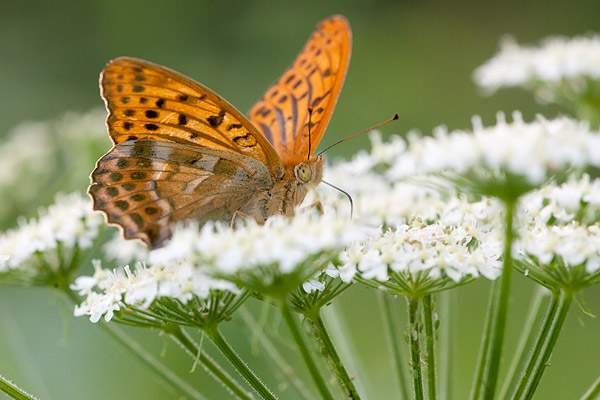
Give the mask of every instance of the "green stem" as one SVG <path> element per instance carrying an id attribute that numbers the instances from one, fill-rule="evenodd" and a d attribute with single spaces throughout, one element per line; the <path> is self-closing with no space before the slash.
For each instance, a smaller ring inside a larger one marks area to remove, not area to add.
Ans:
<path id="1" fill-rule="evenodd" d="M 323 399 L 333 400 L 333 398 L 328 389 L 323 378 L 320 373 L 312 357 L 305 341 L 287 302 L 284 298 L 280 303 L 283 317 L 301 353 L 303 359 L 316 386 Z"/>
<path id="2" fill-rule="evenodd" d="M 443 400 L 452 399 L 452 394 L 454 378 L 453 372 L 454 370 L 453 359 L 454 361 L 457 313 L 456 300 L 455 295 L 456 291 L 452 290 L 448 290 L 440 294 L 441 313 L 440 320 L 445 322 L 440 325 L 440 353 L 439 370 L 445 372 L 440 378 L 440 393 L 439 397 Z"/>
<path id="3" fill-rule="evenodd" d="M 119 327 L 109 323 L 100 322 L 99 327 L 103 330 L 116 341 L 129 351 L 129 353 L 140 360 L 156 374 L 166 382 L 177 390 L 193 399 L 202 400 L 206 398 L 155 358 L 138 343 L 132 339 Z"/>
<path id="4" fill-rule="evenodd" d="M 571 303 L 573 298 L 571 292 L 563 290 L 560 291 L 559 298 L 558 307 L 555 318 L 554 318 L 547 338 L 544 342 L 544 346 L 541 355 L 536 362 L 533 371 L 532 379 L 528 382 L 523 399 L 529 400 L 532 399 L 536 389 L 548 364 L 551 355 L 563 325 Z"/>
<path id="5" fill-rule="evenodd" d="M 262 329 L 262 324 L 256 321 L 253 315 L 246 308 L 242 307 L 239 312 L 245 324 L 249 327 L 251 331 L 257 332 L 256 336 L 258 340 L 272 360 L 274 361 L 278 369 L 284 373 L 298 393 L 299 397 L 305 400 L 310 400 L 312 396 L 305 386 L 304 382 L 299 378 L 294 369 L 282 356 L 280 351 L 275 346 L 267 334 Z"/>
<path id="6" fill-rule="evenodd" d="M 410 364 L 413 378 L 413 387 L 415 400 L 424 400 L 424 392 L 422 376 L 421 361 L 419 337 L 420 337 L 420 328 L 417 319 L 417 313 L 419 302 L 419 298 L 410 298 L 408 301 L 408 328 L 409 344 L 411 360 Z"/>
<path id="7" fill-rule="evenodd" d="M 31 395 L 20 388 L 12 382 L 4 377 L 5 376 L 0 375 L 0 391 L 4 392 L 9 396 L 17 400 L 38 400 L 37 398 Z"/>
<path id="8" fill-rule="evenodd" d="M 426 341 L 426 354 L 425 359 L 427 366 L 427 372 L 429 400 L 436 400 L 436 369 L 435 346 L 435 336 L 433 322 L 433 307 L 431 295 L 428 295 L 423 298 L 423 307 Z"/>
<path id="9" fill-rule="evenodd" d="M 148 352 L 138 343 L 127 335 L 123 330 L 113 324 L 104 323 L 102 320 L 98 325 L 105 332 L 124 347 L 131 355 L 140 360 L 153 371 L 156 375 L 160 377 L 171 386 L 175 389 L 193 399 L 204 400 L 205 397 L 174 373 Z M 66 287 L 63 291 L 74 304 L 78 304 L 80 300 L 77 294 Z"/>
<path id="10" fill-rule="evenodd" d="M 514 391 L 518 382 L 518 369 L 520 365 L 525 365 L 525 360 L 527 356 L 527 349 L 532 347 L 536 322 L 539 318 L 544 302 L 542 301 L 548 292 L 544 289 L 540 287 L 535 292 L 530 304 L 527 309 L 529 310 L 515 352 L 505 378 L 505 382 L 499 395 L 498 398 L 503 399 L 508 398 L 509 394 Z"/>
<path id="11" fill-rule="evenodd" d="M 489 355 L 488 349 L 489 349 L 492 327 L 492 322 L 493 310 L 495 309 L 497 300 L 499 296 L 500 284 L 496 279 L 492 284 L 486 312 L 485 328 L 482 334 L 482 338 L 479 351 L 475 378 L 472 387 L 470 397 L 471 400 L 475 400 L 479 398 L 483 385 L 483 379 L 487 358 Z"/>
<path id="12" fill-rule="evenodd" d="M 584 394 L 581 398 L 580 400 L 593 400 L 597 399 L 600 394 L 600 376 L 599 376 L 589 389 Z"/>
<path id="13" fill-rule="evenodd" d="M 486 358 L 481 382 L 482 386 L 482 399 L 493 399 L 495 393 L 498 376 L 501 352 L 502 350 L 505 331 L 506 320 L 511 283 L 512 263 L 512 259 L 511 254 L 514 235 L 513 228 L 513 217 L 515 205 L 515 201 L 509 199 L 505 204 L 506 208 L 505 223 L 505 241 L 503 257 L 503 267 L 500 279 L 499 296 L 495 304 L 491 321 L 491 334 L 489 340 L 489 354 Z"/>
<path id="14" fill-rule="evenodd" d="M 171 338 L 177 343 L 181 345 L 194 360 L 198 359 L 198 355 L 200 352 L 199 360 L 208 373 L 214 377 L 218 381 L 222 383 L 225 388 L 238 398 L 242 400 L 253 400 L 254 396 L 250 393 L 236 381 L 232 377 L 228 375 L 226 371 L 207 355 L 199 350 L 195 343 L 190 338 L 186 332 L 179 326 L 176 326 L 168 332 Z"/>
<path id="15" fill-rule="evenodd" d="M 397 313 L 393 311 L 394 299 L 391 295 L 381 292 L 379 297 L 381 301 L 382 310 L 384 314 L 382 319 L 385 326 L 385 334 L 392 349 L 395 371 L 398 383 L 399 393 L 399 398 L 404 399 L 409 399 L 408 388 L 406 380 L 406 372 L 404 366 L 404 362 L 400 346 L 402 342 L 402 337 L 398 319 L 397 317 Z"/>
<path id="16" fill-rule="evenodd" d="M 208 336 L 215 345 L 230 362 L 238 372 L 263 399 L 269 400 L 273 400 L 277 399 L 274 395 L 256 375 L 247 365 L 233 349 L 225 339 L 216 327 L 212 328 L 204 329 Z"/>
<path id="17" fill-rule="evenodd" d="M 540 332 L 539 332 L 535 343 L 526 363 L 525 363 L 519 378 L 518 384 L 511 397 L 511 398 L 515 399 L 522 396 L 528 381 L 531 379 L 533 368 L 534 370 L 535 363 L 543 349 L 544 342 L 547 337 L 558 308 L 558 297 L 554 293 L 545 315 Z"/>
<path id="18" fill-rule="evenodd" d="M 347 397 L 354 400 L 360 400 L 360 397 L 351 378 L 345 368 L 326 329 L 325 325 L 322 318 L 318 312 L 317 312 L 315 316 L 307 315 L 307 317 L 311 322 L 315 332 L 315 336 L 319 339 L 322 346 L 322 350 L 327 357 L 330 364 L 339 380 L 341 385 L 344 390 Z"/>

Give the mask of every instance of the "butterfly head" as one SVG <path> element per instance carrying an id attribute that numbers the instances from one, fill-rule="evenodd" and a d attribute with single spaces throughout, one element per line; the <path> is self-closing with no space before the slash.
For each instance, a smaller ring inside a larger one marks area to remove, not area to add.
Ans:
<path id="1" fill-rule="evenodd" d="M 317 156 L 309 160 L 301 162 L 294 167 L 294 173 L 298 183 L 301 185 L 305 185 L 316 186 L 320 182 L 322 178 L 323 164 L 323 160 L 322 156 Z"/>

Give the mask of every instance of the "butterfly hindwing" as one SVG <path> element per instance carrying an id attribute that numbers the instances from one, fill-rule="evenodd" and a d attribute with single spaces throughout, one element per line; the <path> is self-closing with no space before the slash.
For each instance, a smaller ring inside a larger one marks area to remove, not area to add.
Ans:
<path id="1" fill-rule="evenodd" d="M 273 177 L 280 177 L 282 173 L 281 161 L 272 146 L 256 128 L 238 110 L 217 94 L 199 83 L 167 68 L 142 60 L 122 56 L 110 62 L 103 71 L 100 78 L 101 91 L 109 114 L 107 121 L 110 136 L 114 143 L 118 144 L 129 140 L 148 139 L 181 143 L 234 152 L 256 159 L 266 166 Z"/>
<path id="2" fill-rule="evenodd" d="M 266 166 L 255 159 L 228 151 L 209 149 L 190 145 L 145 139 L 127 141 L 114 146 L 112 150 L 100 159 L 92 175 L 93 182 L 89 191 L 94 200 L 94 209 L 101 210 L 107 215 L 108 222 L 120 225 L 126 238 L 138 238 L 152 248 L 160 247 L 170 236 L 170 224 L 181 220 L 193 219 L 202 223 L 208 220 L 230 220 L 236 210 L 261 219 L 261 203 L 272 184 L 271 178 Z"/>
<path id="3" fill-rule="evenodd" d="M 314 32 L 296 59 L 283 75 L 267 91 L 260 101 L 255 104 L 248 113 L 250 121 L 263 133 L 276 149 L 284 164 L 294 166 L 307 158 L 309 150 L 308 132 L 309 108 L 313 109 L 311 120 L 311 152 L 315 150 L 323 135 L 331 116 L 344 81 L 351 54 L 351 31 L 347 20 L 342 16 L 334 16 L 318 23 L 318 30 Z"/>

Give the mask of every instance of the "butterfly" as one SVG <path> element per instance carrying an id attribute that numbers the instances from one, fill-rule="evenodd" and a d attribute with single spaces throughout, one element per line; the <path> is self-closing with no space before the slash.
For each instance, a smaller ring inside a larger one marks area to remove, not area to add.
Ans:
<path id="1" fill-rule="evenodd" d="M 99 159 L 93 172 L 88 193 L 92 196 L 94 209 L 104 212 L 108 223 L 120 226 L 125 239 L 139 239 L 150 248 L 160 248 L 171 235 L 170 226 L 177 221 L 195 220 L 202 224 L 210 220 L 233 221 L 236 215 L 249 216 L 261 223 L 274 214 L 294 216 L 294 208 L 302 202 L 308 191 L 320 183 L 323 171 L 323 156 L 312 156 L 328 124 L 344 81 L 351 54 L 351 31 L 346 18 L 336 15 L 321 21 L 294 62 L 251 109 L 246 117 L 223 98 L 205 86 L 177 72 L 141 59 L 122 57 L 110 61 L 100 75 L 101 95 L 108 111 L 107 124 L 113 147 Z"/>

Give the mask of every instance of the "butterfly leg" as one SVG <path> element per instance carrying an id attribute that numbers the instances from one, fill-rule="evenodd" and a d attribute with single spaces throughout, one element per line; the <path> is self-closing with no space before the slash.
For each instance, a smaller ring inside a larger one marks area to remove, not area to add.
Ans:
<path id="1" fill-rule="evenodd" d="M 240 217 L 247 218 L 251 218 L 251 216 L 241 211 L 237 210 L 236 210 L 233 215 L 231 220 L 230 227 L 232 229 L 233 229 L 236 217 L 238 214 Z"/>
<path id="2" fill-rule="evenodd" d="M 303 208 L 303 209 L 308 208 L 317 208 L 321 216 L 322 215 L 324 214 L 324 210 L 321 201 L 318 200 L 304 207 Z"/>

